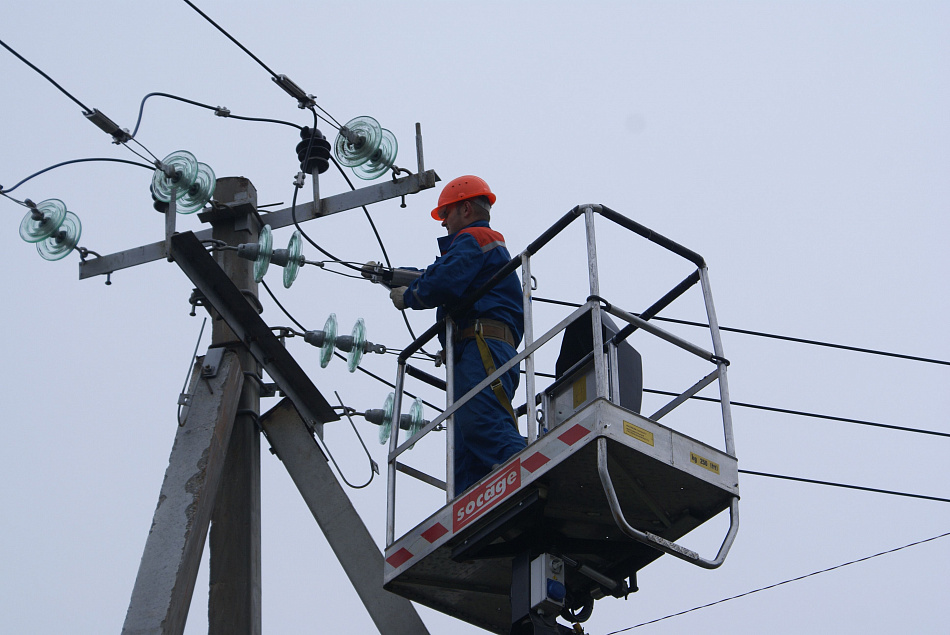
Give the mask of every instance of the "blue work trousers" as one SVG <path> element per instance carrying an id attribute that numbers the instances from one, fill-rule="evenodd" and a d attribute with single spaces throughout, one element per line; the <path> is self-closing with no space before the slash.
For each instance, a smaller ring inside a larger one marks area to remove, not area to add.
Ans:
<path id="1" fill-rule="evenodd" d="M 455 437 L 455 494 L 461 493 L 510 457 L 526 447 L 526 441 L 515 426 L 511 416 L 488 385 L 454 414 Z M 488 376 L 475 339 L 470 337 L 455 344 L 454 399 L 460 398 Z M 517 354 L 516 350 L 505 342 L 493 339 L 486 339 L 497 369 Z M 502 376 L 502 386 L 511 401 L 520 381 L 520 367 L 516 365 Z"/>

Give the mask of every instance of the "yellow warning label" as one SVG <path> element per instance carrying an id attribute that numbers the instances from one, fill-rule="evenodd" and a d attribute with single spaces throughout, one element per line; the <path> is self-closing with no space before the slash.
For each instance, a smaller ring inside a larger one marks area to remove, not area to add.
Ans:
<path id="1" fill-rule="evenodd" d="M 716 474 L 720 474 L 720 468 L 718 463 L 713 462 L 706 458 L 691 452 L 690 453 L 690 459 L 692 463 L 710 471 Z"/>
<path id="2" fill-rule="evenodd" d="M 586 376 L 575 381 L 572 386 L 573 394 L 573 408 L 576 409 L 587 401 L 587 380 Z"/>
<path id="3" fill-rule="evenodd" d="M 624 420 L 623 425 L 623 429 L 625 434 L 634 438 L 651 446 L 654 446 L 654 434 L 651 432 Z"/>

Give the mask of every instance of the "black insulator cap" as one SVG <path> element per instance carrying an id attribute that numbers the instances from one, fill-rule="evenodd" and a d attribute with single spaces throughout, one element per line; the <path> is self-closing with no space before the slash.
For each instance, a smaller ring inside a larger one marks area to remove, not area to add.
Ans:
<path id="1" fill-rule="evenodd" d="M 323 173 L 329 168 L 331 145 L 319 130 L 303 127 L 300 134 L 302 141 L 296 145 L 297 156 L 300 163 L 301 170 L 309 174 L 316 168 L 319 175 Z"/>
<path id="2" fill-rule="evenodd" d="M 153 199 L 153 208 L 157 211 L 163 214 L 167 212 L 169 207 L 169 203 L 158 200 L 155 196 L 154 190 L 151 184 L 149 187 L 150 193 Z"/>

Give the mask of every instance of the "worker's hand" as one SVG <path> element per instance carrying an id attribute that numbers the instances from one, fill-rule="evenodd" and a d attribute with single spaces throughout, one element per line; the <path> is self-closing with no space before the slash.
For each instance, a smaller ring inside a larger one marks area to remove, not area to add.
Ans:
<path id="1" fill-rule="evenodd" d="M 368 261 L 362 266 L 361 271 L 361 275 L 365 278 L 370 279 L 377 275 L 378 268 L 382 265 L 375 261 Z"/>
<path id="2" fill-rule="evenodd" d="M 405 310 L 407 306 L 404 300 L 404 294 L 407 290 L 407 286 L 392 288 L 390 292 L 390 297 L 395 307 L 400 310 Z"/>

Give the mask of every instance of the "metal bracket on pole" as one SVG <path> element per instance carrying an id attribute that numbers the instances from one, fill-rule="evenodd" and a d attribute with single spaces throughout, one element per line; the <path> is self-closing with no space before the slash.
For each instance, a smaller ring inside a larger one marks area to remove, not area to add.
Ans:
<path id="1" fill-rule="evenodd" d="M 176 262 L 250 352 L 300 411 L 308 425 L 313 427 L 322 438 L 322 423 L 339 420 L 338 416 L 294 358 L 258 314 L 256 310 L 202 246 L 193 232 L 182 232 L 172 238 L 172 254 Z"/>
<path id="2" fill-rule="evenodd" d="M 185 424 L 178 428 L 155 512 L 134 586 L 122 633 L 128 635 L 174 634 L 183 632 L 216 497 L 224 468 L 225 458 L 244 379 L 242 370 L 235 354 L 229 351 L 223 359 L 217 375 L 209 379 L 202 376 L 201 367 L 196 364 L 190 386 L 191 401 Z"/>
<path id="3" fill-rule="evenodd" d="M 176 232 L 177 201 L 175 196 L 177 187 L 172 187 L 171 199 L 168 204 L 165 213 L 165 234 L 164 251 L 168 262 L 172 261 L 170 244 L 171 238 Z"/>
<path id="4" fill-rule="evenodd" d="M 439 178 L 435 171 L 429 170 L 423 173 L 406 176 L 393 181 L 388 181 L 321 199 L 315 204 L 310 202 L 296 206 L 297 221 L 302 222 L 414 193 L 434 187 Z M 83 261 L 79 264 L 79 278 L 84 279 L 113 272 L 171 256 L 163 241 Z M 293 224 L 293 215 L 290 207 L 261 215 L 261 223 L 270 225 L 275 230 Z M 212 229 L 207 229 L 195 233 L 199 241 L 212 239 Z"/>
<path id="5" fill-rule="evenodd" d="M 382 588 L 384 561 L 379 549 L 333 473 L 326 459 L 290 401 L 285 399 L 261 417 L 260 423 L 277 456 L 281 459 L 378 629 L 382 635 L 422 635 L 428 632 L 415 609 L 408 600 L 390 593 Z"/>

